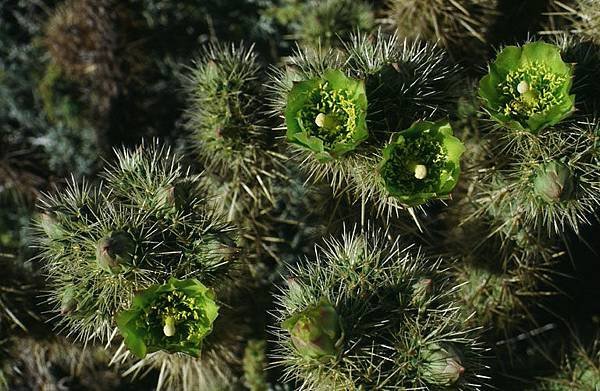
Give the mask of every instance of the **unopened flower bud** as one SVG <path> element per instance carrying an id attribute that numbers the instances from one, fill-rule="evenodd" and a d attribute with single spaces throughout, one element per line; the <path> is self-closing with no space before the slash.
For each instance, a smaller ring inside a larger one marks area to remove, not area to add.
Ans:
<path id="1" fill-rule="evenodd" d="M 343 334 L 340 319 L 334 307 L 327 302 L 323 301 L 321 303 L 289 318 L 281 326 L 290 332 L 292 343 L 298 352 L 302 355 L 308 357 L 318 358 L 326 356 L 336 356 L 339 352 L 341 343 L 343 339 Z"/>
<path id="2" fill-rule="evenodd" d="M 131 265 L 135 248 L 135 243 L 128 233 L 121 231 L 111 232 L 111 233 L 97 242 L 96 251 L 96 259 L 99 266 L 103 269 L 112 272 L 119 272 L 124 267 Z"/>
<path id="3" fill-rule="evenodd" d="M 545 201 L 549 203 L 554 203 L 568 199 L 572 194 L 574 187 L 573 177 L 569 168 L 565 165 L 555 161 L 553 161 L 545 165 L 544 165 L 534 178 L 534 192 Z"/>
<path id="4" fill-rule="evenodd" d="M 61 315 L 67 315 L 73 312 L 77 305 L 77 301 L 75 299 L 75 292 L 73 288 L 66 288 L 62 296 L 60 310 Z"/>
<path id="5" fill-rule="evenodd" d="M 436 343 L 433 343 L 424 349 L 424 369 L 423 374 L 427 382 L 433 384 L 445 386 L 450 386 L 456 383 L 464 373 L 465 369 L 462 365 L 461 359 L 456 351 L 450 347 L 445 348 Z"/>

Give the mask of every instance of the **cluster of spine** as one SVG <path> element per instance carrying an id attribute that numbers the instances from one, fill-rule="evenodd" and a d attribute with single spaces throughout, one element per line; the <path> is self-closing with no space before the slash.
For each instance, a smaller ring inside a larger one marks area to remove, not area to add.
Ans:
<path id="1" fill-rule="evenodd" d="M 275 361 L 284 368 L 284 380 L 294 381 L 301 390 L 342 390 L 420 388 L 435 390 L 452 389 L 479 389 L 486 380 L 480 356 L 483 350 L 477 341 L 477 333 L 463 325 L 457 308 L 453 304 L 457 288 L 452 286 L 440 261 L 431 260 L 412 250 L 401 248 L 399 242 L 390 240 L 384 232 L 369 230 L 365 232 L 346 232 L 341 240 L 330 239 L 325 247 L 316 249 L 316 258 L 292 270 L 278 298 L 277 319 L 281 324 L 276 330 L 278 349 L 274 356 Z"/>
<path id="2" fill-rule="evenodd" d="M 271 94 L 272 114 L 284 117 L 292 155 L 313 182 L 327 181 L 337 195 L 346 194 L 353 200 L 372 206 L 379 214 L 390 215 L 404 208 L 420 205 L 431 199 L 448 197 L 461 170 L 458 163 L 463 145 L 452 134 L 452 129 L 444 117 L 452 111 L 460 89 L 458 80 L 459 68 L 450 61 L 443 50 L 422 41 L 403 41 L 396 35 L 387 37 L 382 34 L 371 36 L 359 34 L 344 42 L 344 50 L 298 49 L 285 70 L 275 68 L 272 73 Z M 430 161 L 420 161 L 410 156 L 416 147 L 428 152 Z M 394 165 L 397 160 L 405 163 L 401 172 L 385 169 L 385 165 Z M 407 178 L 403 180 L 398 176 L 386 176 L 386 172 L 394 172 Z"/>
<path id="3" fill-rule="evenodd" d="M 548 0 L 546 18 L 542 33 L 547 34 L 561 35 L 566 33 L 576 35 L 596 43 L 600 43 L 600 10 L 597 3 L 593 0 Z"/>
<path id="4" fill-rule="evenodd" d="M 537 391 L 574 391 L 595 390 L 600 389 L 600 350 L 598 337 L 593 342 L 591 348 L 587 349 L 582 346 L 577 346 L 572 354 L 564 357 L 562 364 L 555 375 L 544 378 L 538 386 L 532 388 Z"/>
<path id="5" fill-rule="evenodd" d="M 154 145 L 143 145 L 136 149 L 117 151 L 116 163 L 103 170 L 103 182 L 94 186 L 71 183 L 63 191 L 48 195 L 41 201 L 43 211 L 36 240 L 48 279 L 48 303 L 54 307 L 56 327 L 79 340 L 110 342 L 115 336 L 117 326 L 129 350 L 141 357 L 156 350 L 166 350 L 178 357 L 187 353 L 189 357 L 171 359 L 169 354 L 144 362 L 169 369 L 168 377 L 176 379 L 194 377 L 199 372 L 194 360 L 211 369 L 204 370 L 200 378 L 234 360 L 235 340 L 247 330 L 236 302 L 240 297 L 244 266 L 237 261 L 239 254 L 234 231 L 211 206 L 199 177 L 191 174 L 169 150 Z M 190 316 L 205 323 L 200 330 L 190 322 Z M 152 309 L 162 300 L 168 300 L 169 306 Z M 171 365 L 169 359 L 193 364 Z"/>
<path id="6" fill-rule="evenodd" d="M 217 197 L 217 207 L 227 216 L 227 220 L 242 230 L 242 244 L 256 259 L 280 261 L 281 254 L 295 252 L 292 243 L 304 240 L 297 237 L 309 214 L 307 206 L 317 196 L 304 189 L 293 167 L 285 164 L 286 158 L 280 151 L 280 144 L 276 139 L 277 133 L 272 130 L 273 124 L 266 114 L 266 102 L 265 79 L 253 47 L 246 48 L 242 45 L 228 45 L 212 44 L 207 46 L 191 67 L 185 80 L 188 94 L 187 125 L 189 140 L 207 173 L 207 186 Z M 277 237 L 286 231 L 292 235 L 287 242 Z M 261 262 L 254 265 L 261 269 Z"/>
<path id="7" fill-rule="evenodd" d="M 313 0 L 290 0 L 274 6 L 264 11 L 265 16 L 272 18 L 279 24 L 286 27 L 289 32 L 285 37 L 304 46 L 317 47 L 326 47 L 339 46 L 340 42 L 338 38 L 346 38 L 351 34 L 358 31 L 366 33 L 370 32 L 375 27 L 375 15 L 373 7 L 370 3 L 362 0 L 327 0 L 323 1 Z"/>
<path id="8" fill-rule="evenodd" d="M 447 1 L 441 0 L 387 0 L 386 7 L 385 23 L 397 31 L 402 37 L 419 38 L 435 42 L 440 42 L 441 46 L 446 47 L 453 54 L 464 54 L 475 49 L 481 50 L 485 48 L 484 44 L 488 41 L 488 31 L 493 24 L 498 13 L 498 1 L 472 0 Z"/>

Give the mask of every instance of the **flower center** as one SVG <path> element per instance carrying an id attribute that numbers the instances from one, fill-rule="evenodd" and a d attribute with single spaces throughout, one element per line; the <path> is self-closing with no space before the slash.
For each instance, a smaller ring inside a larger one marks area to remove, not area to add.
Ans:
<path id="1" fill-rule="evenodd" d="M 502 109 L 505 115 L 512 117 L 520 121 L 525 121 L 530 117 L 535 114 L 543 113 L 555 106 L 563 103 L 564 97 L 560 90 L 566 81 L 566 77 L 552 73 L 548 66 L 539 62 L 535 61 L 526 64 L 508 74 L 505 81 L 499 84 L 500 89 L 502 93 L 504 102 Z"/>
<path id="2" fill-rule="evenodd" d="M 334 144 L 347 142 L 351 140 L 356 130 L 357 112 L 355 104 L 351 100 L 346 90 L 332 90 L 328 82 L 322 82 L 320 86 L 311 92 L 308 100 L 304 107 L 297 114 L 298 122 L 304 131 L 322 140 L 325 147 L 332 147 Z"/>
<path id="3" fill-rule="evenodd" d="M 419 164 L 415 166 L 414 173 L 415 178 L 420 179 L 424 179 L 427 175 L 427 168 L 425 165 Z"/>
<path id="4" fill-rule="evenodd" d="M 439 180 L 439 176 L 444 167 L 446 152 L 442 143 L 428 132 L 413 138 L 406 138 L 404 144 L 397 144 L 392 153 L 388 161 L 382 166 L 381 173 L 386 185 L 396 188 L 398 192 L 409 195 L 425 192 L 435 191 Z"/>

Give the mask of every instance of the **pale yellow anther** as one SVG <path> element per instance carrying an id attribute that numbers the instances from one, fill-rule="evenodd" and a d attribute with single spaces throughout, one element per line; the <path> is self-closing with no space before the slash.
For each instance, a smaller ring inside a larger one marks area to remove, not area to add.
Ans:
<path id="1" fill-rule="evenodd" d="M 530 86 L 528 82 L 524 80 L 517 85 L 517 90 L 521 95 L 526 93 L 530 90 Z"/>
<path id="2" fill-rule="evenodd" d="M 427 175 L 427 169 L 425 165 L 418 164 L 420 165 L 416 165 L 414 169 L 414 174 L 415 178 L 420 179 L 424 179 Z"/>
<path id="3" fill-rule="evenodd" d="M 325 122 L 326 116 L 324 113 L 319 113 L 315 119 L 315 123 L 320 127 L 323 127 Z"/>

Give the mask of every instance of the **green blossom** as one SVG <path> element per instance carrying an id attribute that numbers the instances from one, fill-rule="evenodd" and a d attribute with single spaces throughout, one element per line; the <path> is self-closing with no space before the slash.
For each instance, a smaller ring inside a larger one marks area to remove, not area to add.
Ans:
<path id="1" fill-rule="evenodd" d="M 179 280 L 172 278 L 166 284 L 152 286 L 136 296 L 133 300 L 131 308 L 118 314 L 116 318 L 117 325 L 130 351 L 140 358 L 144 357 L 146 353 L 161 350 L 169 352 L 181 352 L 196 356 L 200 355 L 202 342 L 205 337 L 212 332 L 213 322 L 217 317 L 219 308 L 214 299 L 214 295 L 211 290 L 195 279 Z"/>
<path id="2" fill-rule="evenodd" d="M 553 45 L 541 42 L 526 43 L 523 47 L 508 46 L 498 55 L 495 62 L 490 65 L 488 74 L 480 81 L 479 92 L 491 116 L 499 122 L 515 130 L 527 130 L 535 132 L 559 122 L 571 114 L 574 109 L 575 96 L 569 94 L 572 85 L 573 71 L 573 65 L 564 63 L 561 57 L 559 48 Z"/>
<path id="3" fill-rule="evenodd" d="M 343 341 L 343 335 L 341 321 L 334 307 L 327 300 L 322 300 L 317 306 L 310 307 L 303 311 L 293 315 L 282 323 L 282 327 L 290 332 L 292 343 L 300 355 L 308 357 L 316 358 L 336 356 L 339 352 Z"/>
<path id="4" fill-rule="evenodd" d="M 390 195 L 395 197 L 405 204 L 413 206 L 421 204 L 430 199 L 442 197 L 450 193 L 457 184 L 460 173 L 460 158 L 465 149 L 461 141 L 453 135 L 453 131 L 447 120 L 435 123 L 423 121 L 414 123 L 410 128 L 398 133 L 394 140 L 383 149 L 383 158 L 379 169 L 386 188 Z"/>
<path id="5" fill-rule="evenodd" d="M 285 114 L 288 141 L 301 146 L 315 153 L 317 159 L 324 161 L 337 158 L 345 153 L 353 150 L 368 137 L 366 122 L 367 99 L 365 92 L 364 82 L 346 77 L 340 70 L 328 70 L 322 77 L 296 83 L 289 94 Z"/>

